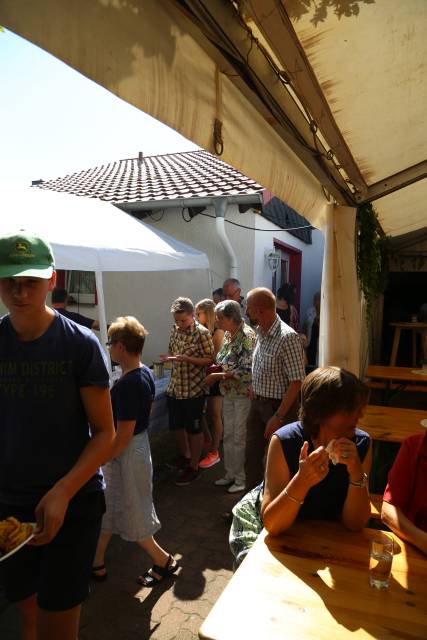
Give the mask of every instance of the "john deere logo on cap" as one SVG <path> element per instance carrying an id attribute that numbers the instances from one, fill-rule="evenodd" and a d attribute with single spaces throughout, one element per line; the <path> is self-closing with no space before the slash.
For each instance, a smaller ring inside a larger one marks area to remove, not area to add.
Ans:
<path id="1" fill-rule="evenodd" d="M 25 241 L 21 240 L 15 242 L 14 249 L 10 255 L 11 258 L 27 258 L 31 259 L 36 257 L 30 248 L 30 244 Z"/>
<path id="2" fill-rule="evenodd" d="M 16 242 L 15 246 L 15 250 L 19 253 L 29 253 L 29 247 L 28 243 L 24 242 L 20 241 L 22 242 Z"/>

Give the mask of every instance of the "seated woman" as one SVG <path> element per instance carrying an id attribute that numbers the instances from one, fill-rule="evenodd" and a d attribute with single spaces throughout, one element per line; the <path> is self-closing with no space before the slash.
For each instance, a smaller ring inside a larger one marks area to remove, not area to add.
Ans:
<path id="1" fill-rule="evenodd" d="M 241 561 L 248 550 L 247 542 L 252 543 L 264 524 L 271 535 L 280 534 L 290 527 L 297 517 L 328 520 L 341 520 L 344 526 L 351 530 L 360 530 L 366 523 L 370 514 L 370 504 L 368 488 L 368 476 L 371 466 L 372 450 L 369 435 L 355 426 L 367 401 L 368 389 L 358 378 L 348 371 L 335 367 L 318 368 L 308 375 L 302 384 L 301 397 L 300 421 L 282 427 L 273 434 L 269 446 L 262 502 L 260 498 L 260 487 L 247 494 L 233 510 L 234 519 L 230 536 L 230 545 L 237 561 Z M 248 536 L 243 522 L 250 523 L 251 535 Z M 260 514 L 257 528 L 255 522 L 258 503 Z"/>
<path id="2" fill-rule="evenodd" d="M 427 556 L 427 432 L 411 436 L 403 442 L 388 477 L 388 483 L 385 490 L 381 516 L 383 522 L 401 538 L 410 542 L 419 548 Z"/>

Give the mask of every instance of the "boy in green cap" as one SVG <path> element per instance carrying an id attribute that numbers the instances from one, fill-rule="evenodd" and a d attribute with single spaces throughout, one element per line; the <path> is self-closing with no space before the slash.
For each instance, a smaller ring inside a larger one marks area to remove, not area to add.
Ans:
<path id="1" fill-rule="evenodd" d="M 28 640 L 77 640 L 81 604 L 88 592 L 88 582 L 104 509 L 103 478 L 99 468 L 109 457 L 114 437 L 107 366 L 99 343 L 90 330 L 75 323 L 46 306 L 46 297 L 55 285 L 54 258 L 49 244 L 38 236 L 20 232 L 0 238 L 0 297 L 10 313 L 0 319 L 0 520 L 12 516 L 23 522 L 36 522 L 35 536 L 28 544 L 2 563 L 6 593 L 10 601 L 16 602 L 23 616 L 23 639 Z"/>

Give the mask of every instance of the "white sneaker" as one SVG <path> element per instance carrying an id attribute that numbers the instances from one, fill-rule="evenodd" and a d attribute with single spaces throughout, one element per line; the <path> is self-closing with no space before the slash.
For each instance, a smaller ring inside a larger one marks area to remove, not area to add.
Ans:
<path id="1" fill-rule="evenodd" d="M 234 483 L 227 489 L 228 493 L 232 493 L 241 492 L 245 490 L 245 485 L 242 485 Z"/>
<path id="2" fill-rule="evenodd" d="M 217 486 L 226 486 L 231 485 L 234 483 L 233 479 L 230 479 L 226 477 L 224 477 L 214 481 L 214 484 Z"/>

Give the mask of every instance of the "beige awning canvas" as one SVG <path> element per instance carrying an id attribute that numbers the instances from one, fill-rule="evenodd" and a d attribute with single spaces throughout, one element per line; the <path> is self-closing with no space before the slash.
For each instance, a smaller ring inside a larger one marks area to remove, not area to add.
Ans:
<path id="1" fill-rule="evenodd" d="M 320 227 L 326 201 L 323 188 L 339 203 L 350 206 L 374 195 L 384 231 L 394 236 L 425 226 L 426 179 L 380 200 L 380 194 L 415 181 L 427 172 L 427 72 L 427 3 L 423 0 L 354 0 L 350 2 L 298 0 L 250 0 L 238 3 L 222 0 L 175 2 L 171 0 L 77 0 L 68 3 L 55 0 L 0 0 L 0 24 L 32 41 L 124 99 L 162 121 L 213 153 L 223 147 L 222 158 L 266 187 Z M 221 135 L 214 146 L 214 120 L 222 123 Z M 317 128 L 315 140 L 311 130 Z"/>

